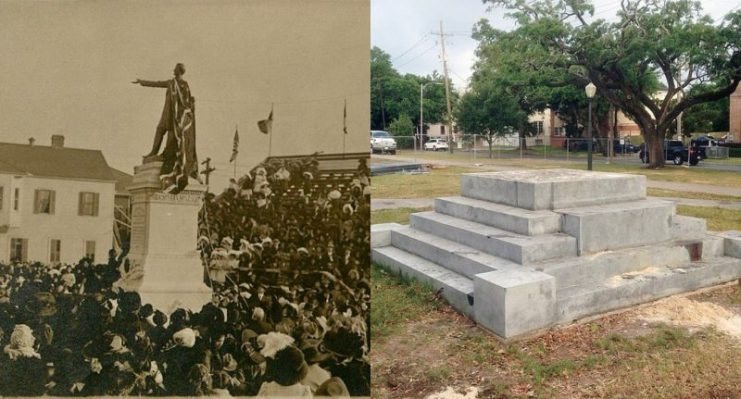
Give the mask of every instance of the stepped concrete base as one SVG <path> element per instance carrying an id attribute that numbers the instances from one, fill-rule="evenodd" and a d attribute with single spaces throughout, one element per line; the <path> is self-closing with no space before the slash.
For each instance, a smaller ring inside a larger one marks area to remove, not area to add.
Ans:
<path id="1" fill-rule="evenodd" d="M 641 273 L 631 274 L 624 276 L 618 275 L 604 281 L 600 284 L 592 284 L 559 291 L 557 307 L 558 311 L 557 320 L 561 323 L 567 323 L 577 319 L 596 314 L 627 307 L 654 300 L 670 295 L 693 291 L 701 288 L 721 284 L 741 277 L 741 260 L 735 258 L 723 257 L 709 260 L 684 264 L 680 267 L 666 268 L 650 268 Z"/>
<path id="2" fill-rule="evenodd" d="M 472 278 L 476 274 L 521 266 L 509 260 L 493 256 L 461 244 L 423 232 L 407 228 L 392 231 L 391 244 L 395 247 L 433 262 L 459 274 Z"/>
<path id="3" fill-rule="evenodd" d="M 375 224 L 371 226 L 371 248 L 387 246 L 391 244 L 391 230 L 402 228 L 403 226 L 397 223 L 384 223 L 382 224 Z"/>
<path id="4" fill-rule="evenodd" d="M 480 223 L 524 235 L 535 235 L 559 232 L 561 225 L 561 214 L 546 210 L 535 211 L 518 208 L 465 197 L 447 197 L 435 199 L 435 210 L 440 213 Z"/>
<path id="5" fill-rule="evenodd" d="M 672 218 L 672 224 L 670 230 L 671 238 L 675 240 L 681 240 L 704 239 L 706 232 L 706 226 L 707 224 L 705 219 L 691 217 L 679 215 L 674 215 Z"/>
<path id="6" fill-rule="evenodd" d="M 562 230 L 577 239 L 577 249 L 579 254 L 616 249 L 665 241 L 671 238 L 670 228 L 675 206 L 671 202 L 659 200 L 641 200 L 638 201 L 556 210 L 563 215 Z"/>
<path id="7" fill-rule="evenodd" d="M 440 293 L 454 308 L 470 317 L 474 317 L 474 301 L 473 296 L 474 286 L 472 280 L 451 271 L 426 260 L 393 247 L 385 247 L 372 249 L 374 261 L 408 278 L 412 278 L 432 287 L 436 292 L 442 290 Z"/>
<path id="8" fill-rule="evenodd" d="M 525 236 L 493 227 L 433 212 L 423 212 L 411 215 L 410 220 L 410 226 L 415 229 L 423 231 L 469 246 L 478 250 L 523 264 L 553 258 L 576 255 L 576 238 L 561 233 L 533 236 Z"/>
<path id="9" fill-rule="evenodd" d="M 372 259 L 390 269 L 429 284 L 457 309 L 504 339 L 521 336 L 573 320 L 741 278 L 741 232 L 707 233 L 705 220 L 675 215 L 673 202 L 645 198 L 645 178 L 639 176 L 565 170 L 503 172 L 463 175 L 462 196 L 436 199 L 436 211 L 412 214 L 409 226 L 388 224 L 372 226 Z"/>
<path id="10" fill-rule="evenodd" d="M 486 293 L 482 295 L 474 295 L 474 315 L 477 322 L 504 338 L 518 335 L 547 326 L 551 324 L 556 310 L 556 285 L 555 278 L 545 273 L 524 269 L 504 270 L 479 274 L 474 277 L 474 293 Z"/>
<path id="11" fill-rule="evenodd" d="M 532 170 L 463 174 L 461 181 L 462 196 L 474 198 L 531 210 L 568 208 L 644 199 L 646 195 L 645 176 L 564 169 L 554 169 L 550 170 Z"/>
<path id="12" fill-rule="evenodd" d="M 718 235 L 724 239 L 724 255 L 729 256 L 741 258 L 741 232 L 737 231 L 729 231 Z"/>

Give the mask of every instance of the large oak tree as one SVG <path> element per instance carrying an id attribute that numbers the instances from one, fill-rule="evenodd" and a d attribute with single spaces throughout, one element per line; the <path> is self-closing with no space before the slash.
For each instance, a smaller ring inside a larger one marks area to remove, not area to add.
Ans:
<path id="1" fill-rule="evenodd" d="M 614 22 L 594 18 L 594 8 L 588 0 L 482 0 L 494 6 L 501 6 L 514 11 L 509 14 L 518 24 L 513 31 L 488 37 L 482 41 L 482 52 L 488 44 L 497 48 L 498 61 L 521 74 L 526 83 L 546 87 L 583 87 L 591 81 L 597 86 L 599 97 L 621 110 L 638 124 L 648 145 L 652 167 L 664 166 L 663 141 L 681 113 L 693 106 L 722 99 L 734 91 L 741 80 L 741 10 L 731 11 L 719 25 L 703 14 L 698 2 L 687 0 L 622 0 Z"/>

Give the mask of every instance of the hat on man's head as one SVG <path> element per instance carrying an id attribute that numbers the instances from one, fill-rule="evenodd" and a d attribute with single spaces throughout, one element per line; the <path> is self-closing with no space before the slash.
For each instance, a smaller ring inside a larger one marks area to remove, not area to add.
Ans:
<path id="1" fill-rule="evenodd" d="M 329 350 L 339 355 L 347 357 L 354 357 L 358 356 L 364 343 L 362 337 L 358 334 L 346 328 L 341 328 L 334 331 L 329 331 L 324 337 L 324 347 Z"/>
<path id="2" fill-rule="evenodd" d="M 46 317 L 51 316 L 57 313 L 56 299 L 50 292 L 36 292 L 34 295 L 26 305 L 26 310 L 40 317 Z"/>

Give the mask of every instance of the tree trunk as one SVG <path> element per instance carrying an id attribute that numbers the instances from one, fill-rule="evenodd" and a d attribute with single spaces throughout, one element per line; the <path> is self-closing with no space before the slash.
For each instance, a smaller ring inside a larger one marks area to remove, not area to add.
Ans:
<path id="1" fill-rule="evenodd" d="M 665 165 L 665 157 L 663 143 L 664 145 L 664 137 L 663 132 L 659 132 L 654 128 L 644 129 L 644 139 L 647 145 L 649 160 L 648 168 L 652 169 L 661 168 Z"/>
<path id="2" fill-rule="evenodd" d="M 488 156 L 491 160 L 493 157 L 493 147 L 492 149 L 493 141 L 493 136 L 489 135 L 487 135 L 487 141 L 489 149 L 489 153 Z"/>
<path id="3" fill-rule="evenodd" d="M 519 144 L 520 147 L 523 151 L 527 150 L 527 145 L 526 140 L 525 131 L 524 127 L 520 127 L 518 130 L 519 136 Z"/>

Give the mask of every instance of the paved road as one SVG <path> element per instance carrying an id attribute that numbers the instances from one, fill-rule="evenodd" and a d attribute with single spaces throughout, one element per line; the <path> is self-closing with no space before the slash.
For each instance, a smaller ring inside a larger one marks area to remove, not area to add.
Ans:
<path id="1" fill-rule="evenodd" d="M 651 188 L 655 188 L 688 192 L 697 192 L 741 197 L 741 187 L 732 187 L 693 183 L 685 183 L 661 181 L 648 179 L 647 186 Z M 394 155 L 373 155 L 373 157 L 398 161 L 406 161 L 427 164 L 438 164 L 452 166 L 463 166 L 470 167 L 474 165 L 473 162 L 450 160 L 424 160 Z M 519 169 L 519 168 L 511 166 L 487 165 L 479 165 L 487 170 L 495 171 Z"/>

